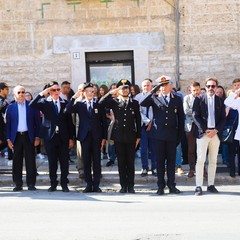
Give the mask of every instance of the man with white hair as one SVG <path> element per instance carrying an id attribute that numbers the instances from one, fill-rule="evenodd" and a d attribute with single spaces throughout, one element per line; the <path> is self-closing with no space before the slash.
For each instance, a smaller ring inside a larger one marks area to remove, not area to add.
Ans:
<path id="1" fill-rule="evenodd" d="M 142 122 L 142 133 L 140 143 L 141 157 L 142 167 L 142 171 L 141 176 L 144 177 L 148 175 L 149 168 L 148 165 L 148 157 L 149 147 L 150 149 L 151 169 L 152 174 L 153 176 L 157 176 L 156 167 L 156 161 L 155 150 L 154 141 L 152 138 L 152 122 L 153 118 L 152 107 L 146 107 L 140 106 L 140 110 Z M 147 78 L 142 83 L 142 92 L 136 95 L 135 99 L 139 102 L 141 102 L 146 95 L 146 94 L 152 90 L 152 80 Z"/>
<path id="2" fill-rule="evenodd" d="M 157 195 L 163 195 L 165 186 L 167 185 L 169 189 L 169 193 L 175 194 L 179 194 L 181 192 L 176 188 L 175 179 L 175 170 L 176 148 L 180 142 L 184 132 L 184 117 L 183 106 L 182 101 L 180 97 L 171 93 L 172 89 L 172 85 L 171 78 L 167 76 L 161 76 L 158 80 L 158 84 L 140 104 L 140 105 L 145 107 L 152 106 L 153 110 L 153 137 L 155 141 L 155 145 L 157 166 L 158 188 Z M 167 175 L 168 179 L 166 184 L 164 176 L 165 176 L 165 167 L 166 165 Z M 160 87 L 160 93 L 156 95 L 155 93 L 157 92 Z"/>
<path id="3" fill-rule="evenodd" d="M 26 169 L 27 175 L 26 179 L 28 190 L 36 190 L 35 186 L 36 182 L 36 171 L 35 152 L 35 148 L 40 142 L 39 136 L 40 134 L 40 117 L 38 111 L 29 107 L 29 102 L 25 100 L 25 88 L 22 86 L 16 86 L 13 91 L 14 92 L 15 102 L 9 105 L 7 109 L 6 116 L 6 133 L 8 146 L 13 152 L 13 168 L 12 166 L 13 181 L 15 186 L 12 191 L 21 191 L 23 185 L 22 174 L 23 160 L 23 156 L 25 159 Z"/>

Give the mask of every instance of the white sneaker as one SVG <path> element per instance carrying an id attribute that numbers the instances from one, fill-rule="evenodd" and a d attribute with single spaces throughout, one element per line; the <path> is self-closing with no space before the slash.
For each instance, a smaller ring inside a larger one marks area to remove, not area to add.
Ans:
<path id="1" fill-rule="evenodd" d="M 37 153 L 37 158 L 42 159 L 46 158 L 45 157 L 43 154 L 39 153 L 38 155 Z"/>
<path id="2" fill-rule="evenodd" d="M 12 160 L 8 160 L 8 166 L 12 166 L 13 162 Z"/>

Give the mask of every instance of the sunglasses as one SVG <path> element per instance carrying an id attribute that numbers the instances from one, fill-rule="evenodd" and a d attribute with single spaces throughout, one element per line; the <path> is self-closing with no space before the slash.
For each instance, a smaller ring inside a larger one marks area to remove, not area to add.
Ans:
<path id="1" fill-rule="evenodd" d="M 50 91 L 57 92 L 55 91 L 60 91 L 60 88 L 56 88 L 58 89 L 53 89 Z"/>
<path id="2" fill-rule="evenodd" d="M 17 94 L 25 94 L 25 91 L 18 91 Z"/>
<path id="3" fill-rule="evenodd" d="M 217 86 L 215 85 L 206 85 L 207 88 L 210 89 L 208 88 L 213 88 L 213 89 Z"/>

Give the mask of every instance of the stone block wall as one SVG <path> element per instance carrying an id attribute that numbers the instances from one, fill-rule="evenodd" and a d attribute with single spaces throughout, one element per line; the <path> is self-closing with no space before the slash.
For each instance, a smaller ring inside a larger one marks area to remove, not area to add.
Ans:
<path id="1" fill-rule="evenodd" d="M 0 81 L 7 81 L 11 86 L 22 84 L 35 93 L 46 83 L 53 80 L 61 82 L 65 80 L 72 81 L 72 70 L 71 53 L 54 54 L 53 38 L 59 36 L 65 36 L 92 35 L 93 39 L 95 35 L 106 34 L 161 32 L 164 36 L 163 49 L 159 51 L 149 51 L 148 57 L 149 65 L 149 71 L 147 75 L 154 80 L 161 74 L 167 74 L 176 78 L 176 38 L 175 0 L 116 0 L 112 1 L 88 0 L 71 1 L 63 0 L 47 0 L 43 1 L 33 0 L 14 0 L 8 1 L 0 0 Z M 184 90 L 192 80 L 203 81 L 207 76 L 216 76 L 224 86 L 229 86 L 233 78 L 240 76 L 240 55 L 239 46 L 240 32 L 239 28 L 240 20 L 239 14 L 240 5 L 238 0 L 180 0 L 180 73 L 181 85 Z"/>

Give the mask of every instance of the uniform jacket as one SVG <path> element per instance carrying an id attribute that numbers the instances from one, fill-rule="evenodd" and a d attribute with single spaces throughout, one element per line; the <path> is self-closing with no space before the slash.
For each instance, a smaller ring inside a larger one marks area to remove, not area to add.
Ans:
<path id="1" fill-rule="evenodd" d="M 72 122 L 72 118 L 70 113 L 66 113 L 65 109 L 67 104 L 67 101 L 60 98 L 59 97 L 60 103 L 60 112 L 57 114 L 55 111 L 54 104 L 51 98 L 50 97 L 46 99 L 42 96 L 38 95 L 30 102 L 29 106 L 30 106 L 39 110 L 43 113 L 42 128 L 42 134 L 45 140 L 46 141 L 50 141 L 54 135 L 57 125 L 59 128 L 59 134 L 61 138 L 62 141 L 66 142 L 70 141 L 68 140 L 74 138 L 74 126 Z"/>
<path id="2" fill-rule="evenodd" d="M 151 93 L 139 104 L 145 106 L 153 106 L 153 121 L 152 125 L 153 131 L 153 138 L 158 140 L 169 141 L 175 141 L 180 142 L 184 132 L 184 118 L 183 105 L 182 101 L 180 97 L 171 93 L 170 96 L 170 100 L 167 105 L 162 95 L 159 96 Z"/>
<path id="3" fill-rule="evenodd" d="M 131 98 L 130 97 L 126 108 L 124 107 L 123 102 L 118 99 L 114 99 L 109 95 L 106 97 L 104 97 L 100 99 L 100 103 L 104 106 L 112 110 L 114 114 L 115 118 L 114 126 L 113 126 L 111 138 L 113 141 L 125 143 L 131 143 L 136 142 L 136 138 L 140 138 L 141 136 L 141 116 L 140 114 L 139 105 L 137 101 Z"/>
<path id="4" fill-rule="evenodd" d="M 86 137 L 89 131 L 90 131 L 94 134 L 92 134 L 94 140 L 99 141 L 103 139 L 107 139 L 107 122 L 106 117 L 105 110 L 102 106 L 97 103 L 99 102 L 93 102 L 93 108 L 91 114 L 88 111 L 86 101 L 79 101 L 75 103 L 74 104 L 75 99 L 72 98 L 69 103 L 68 103 L 66 108 L 68 113 L 77 113 L 79 117 L 79 123 L 77 137 L 78 140 L 83 141 Z"/>
<path id="5" fill-rule="evenodd" d="M 192 128 L 193 120 L 192 113 L 193 103 L 195 99 L 195 97 L 191 94 L 189 94 L 184 97 L 184 100 L 183 105 L 185 116 L 185 130 L 186 132 L 190 132 Z"/>
<path id="6" fill-rule="evenodd" d="M 197 127 L 195 128 L 194 135 L 196 138 L 200 138 L 204 135 L 206 130 L 207 130 L 208 116 L 208 109 L 207 94 L 203 94 L 195 98 L 193 106 L 193 120 Z M 225 106 L 222 99 L 215 95 L 215 99 L 214 103 L 215 107 L 215 129 L 218 130 L 218 136 L 220 140 L 221 138 L 222 131 L 226 120 L 226 118 Z"/>
<path id="7" fill-rule="evenodd" d="M 11 103 L 13 104 L 8 105 L 6 113 L 6 136 L 8 140 L 9 138 L 13 144 L 16 138 L 18 125 L 19 118 L 18 113 L 18 107 L 17 102 Z M 26 108 L 27 122 L 28 132 L 29 138 L 32 143 L 34 143 L 35 137 L 39 137 L 40 135 L 40 121 L 39 112 L 36 110 L 29 107 L 29 102 L 25 100 Z"/>

